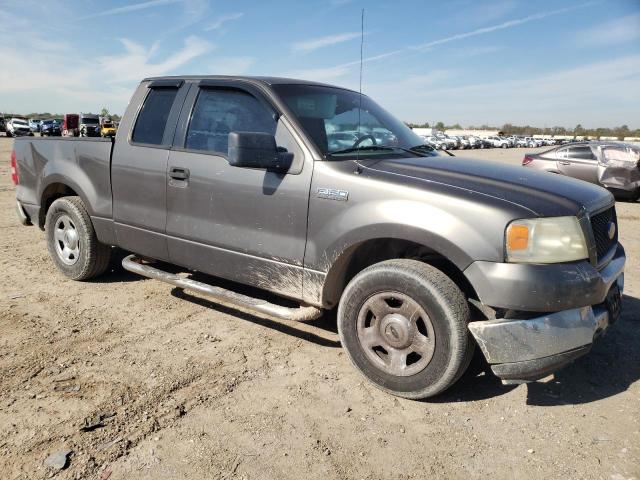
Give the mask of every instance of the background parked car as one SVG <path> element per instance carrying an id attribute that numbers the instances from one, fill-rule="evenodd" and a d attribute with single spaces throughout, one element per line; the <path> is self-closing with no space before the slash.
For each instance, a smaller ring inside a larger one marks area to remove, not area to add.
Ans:
<path id="1" fill-rule="evenodd" d="M 444 142 L 447 146 L 447 150 L 459 149 L 459 142 L 457 138 L 452 136 L 443 135 L 437 137 Z"/>
<path id="2" fill-rule="evenodd" d="M 63 118 L 62 127 L 62 136 L 71 136 L 75 137 L 79 136 L 79 114 L 65 114 Z"/>
<path id="3" fill-rule="evenodd" d="M 481 148 L 481 145 L 482 143 L 480 138 L 475 136 L 469 136 L 466 138 L 468 138 L 470 145 L 471 148 Z"/>
<path id="4" fill-rule="evenodd" d="M 333 132 L 327 134 L 327 139 L 330 150 L 336 150 L 353 147 L 358 140 L 358 135 L 354 132 Z"/>
<path id="5" fill-rule="evenodd" d="M 492 146 L 496 148 L 508 148 L 511 146 L 510 145 L 509 141 L 503 138 L 496 136 L 491 136 L 486 138 L 489 142 L 491 142 Z"/>
<path id="6" fill-rule="evenodd" d="M 423 136 L 422 138 L 424 139 L 426 144 L 431 146 L 434 148 L 439 150 L 446 149 L 447 145 L 446 142 L 435 136 Z"/>
<path id="7" fill-rule="evenodd" d="M 6 124 L 6 134 L 8 137 L 19 136 L 34 135 L 31 131 L 28 123 L 26 119 L 17 117 L 12 117 Z"/>
<path id="8" fill-rule="evenodd" d="M 34 133 L 40 131 L 41 120 L 33 119 L 29 119 L 28 122 L 30 130 Z"/>
<path id="9" fill-rule="evenodd" d="M 115 136 L 116 132 L 116 128 L 114 122 L 110 120 L 104 120 L 101 122 L 100 129 L 100 135 L 103 137 L 111 137 Z"/>
<path id="10" fill-rule="evenodd" d="M 88 114 L 80 114 L 79 119 L 79 135 L 82 137 L 100 137 L 100 124 L 98 115 Z"/>
<path id="11" fill-rule="evenodd" d="M 602 186 L 609 189 L 617 198 L 636 200 L 640 198 L 640 147 L 630 144 L 606 142 L 581 142 L 559 146 L 538 154 L 526 154 L 521 164 L 526 167 L 569 176 Z"/>
<path id="12" fill-rule="evenodd" d="M 48 119 L 42 121 L 40 133 L 41 136 L 62 136 L 61 126 L 56 120 L 52 119 Z"/>

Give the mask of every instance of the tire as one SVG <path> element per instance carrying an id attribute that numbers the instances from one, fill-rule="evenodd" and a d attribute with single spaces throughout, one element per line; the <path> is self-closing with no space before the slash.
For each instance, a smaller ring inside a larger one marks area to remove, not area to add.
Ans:
<path id="1" fill-rule="evenodd" d="M 470 313 L 465 296 L 450 278 L 432 266 L 415 260 L 398 259 L 381 262 L 365 269 L 350 281 L 342 295 L 338 310 L 338 329 L 341 342 L 353 364 L 369 382 L 386 392 L 409 399 L 421 399 L 439 394 L 452 385 L 464 372 L 472 357 L 475 345 L 467 329 Z M 420 345 L 421 351 L 417 353 L 416 345 Z M 392 363 L 391 358 L 399 359 Z"/>
<path id="2" fill-rule="evenodd" d="M 47 244 L 50 255 L 58 269 L 66 276 L 74 280 L 82 281 L 90 279 L 104 273 L 108 267 L 111 254 L 111 247 L 103 244 L 98 241 L 89 216 L 81 199 L 77 196 L 61 197 L 54 201 L 47 212 L 45 226 Z"/>
<path id="3" fill-rule="evenodd" d="M 508 148 L 508 145 L 503 143 L 501 147 L 504 149 Z"/>

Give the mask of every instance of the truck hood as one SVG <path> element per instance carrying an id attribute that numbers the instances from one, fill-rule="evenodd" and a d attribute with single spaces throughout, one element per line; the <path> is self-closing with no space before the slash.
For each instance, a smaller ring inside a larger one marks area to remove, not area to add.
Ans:
<path id="1" fill-rule="evenodd" d="M 430 189 L 436 186 L 456 190 L 460 196 L 474 195 L 480 203 L 484 195 L 517 205 L 537 216 L 554 216 L 575 215 L 582 208 L 592 211 L 613 203 L 613 196 L 604 188 L 579 180 L 551 173 L 534 171 L 517 166 L 507 165 L 503 163 L 457 157 L 418 157 L 412 158 L 360 161 L 363 167 L 387 176 L 403 178 L 405 183 L 412 183 L 416 186 L 430 184 Z"/>

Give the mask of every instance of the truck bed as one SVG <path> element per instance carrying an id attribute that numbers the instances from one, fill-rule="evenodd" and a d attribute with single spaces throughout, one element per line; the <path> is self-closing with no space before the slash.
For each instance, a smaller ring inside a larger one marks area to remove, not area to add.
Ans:
<path id="1" fill-rule="evenodd" d="M 112 201 L 110 177 L 110 163 L 113 143 L 110 139 L 94 138 L 45 138 L 24 137 L 15 139 L 14 145 L 20 180 L 16 193 L 17 198 L 24 207 L 33 223 L 42 226 L 42 219 L 39 214 L 42 201 L 50 193 L 64 184 L 82 198 L 92 217 L 108 219 L 112 218 Z"/>

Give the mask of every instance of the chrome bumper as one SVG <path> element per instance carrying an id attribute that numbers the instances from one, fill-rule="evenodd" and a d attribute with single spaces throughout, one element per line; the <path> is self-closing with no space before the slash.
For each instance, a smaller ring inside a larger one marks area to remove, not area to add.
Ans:
<path id="1" fill-rule="evenodd" d="M 612 321 L 608 310 L 604 304 L 567 310 L 542 315 L 538 317 L 520 320 L 512 319 L 497 319 L 469 323 L 469 329 L 476 340 L 486 359 L 497 376 L 512 383 L 533 380 L 544 376 L 588 351 L 595 338 L 605 330 Z M 622 295 L 624 285 L 624 274 L 620 273 L 616 279 L 612 279 Z"/>
<path id="2" fill-rule="evenodd" d="M 19 201 L 16 201 L 16 213 L 21 224 L 27 226 L 27 225 L 31 225 L 31 222 L 29 217 L 25 211 L 22 205 Z"/>

